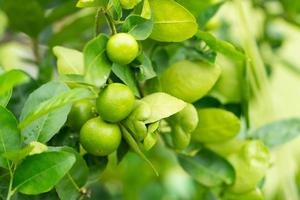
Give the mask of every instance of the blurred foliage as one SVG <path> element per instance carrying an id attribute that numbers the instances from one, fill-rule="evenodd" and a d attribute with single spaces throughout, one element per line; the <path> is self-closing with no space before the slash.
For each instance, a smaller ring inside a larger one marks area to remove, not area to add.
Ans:
<path id="1" fill-rule="evenodd" d="M 21 113 L 21 109 L 30 93 L 44 83 L 57 76 L 55 69 L 55 59 L 51 48 L 60 45 L 80 50 L 84 48 L 85 43 L 93 37 L 95 12 L 94 8 L 77 9 L 75 0 L 0 0 L 0 67 L 6 70 L 22 69 L 32 76 L 31 81 L 24 85 L 16 87 L 8 107 L 18 118 Z M 86 192 L 86 199 L 118 199 L 133 200 L 137 199 L 150 200 L 156 199 L 175 200 L 189 199 L 216 200 L 215 194 L 219 192 L 217 187 L 209 190 L 192 179 L 180 166 L 174 152 L 166 147 L 161 139 L 147 155 L 159 172 L 160 176 L 156 177 L 147 164 L 134 153 L 128 152 L 118 166 L 117 155 L 110 156 L 108 160 L 92 157 L 85 159 L 92 163 L 108 164 L 106 169 L 95 169 L 90 164 L 91 172 L 87 184 L 90 190 Z M 266 102 L 275 105 L 272 121 L 290 117 L 300 117 L 300 61 L 299 57 L 300 35 L 300 0 L 253 0 L 242 4 L 247 10 L 251 25 L 251 30 L 257 39 L 257 44 L 270 80 L 271 102 Z M 262 190 L 267 200 L 295 200 L 300 199 L 300 169 L 299 148 L 300 140 L 298 139 L 272 151 L 273 160 L 271 169 L 268 173 Z M 239 35 L 241 27 L 237 22 L 233 3 L 225 1 L 199 1 L 193 4 L 184 0 L 176 0 L 194 14 L 201 29 L 210 31 L 220 38 L 238 46 L 242 46 Z M 235 82 L 240 79 L 242 63 L 234 61 L 227 55 L 216 56 L 213 52 L 194 52 L 189 58 L 205 57 L 209 61 L 217 63 L 226 71 L 208 96 L 195 103 L 197 108 L 218 107 L 231 111 L 240 116 L 242 107 L 239 103 L 243 98 L 241 94 L 228 90 L 224 93 L 225 88 L 242 89 Z M 148 48 L 144 50 L 152 53 L 154 68 L 159 68 L 186 57 L 191 44 L 185 43 L 181 46 L 171 45 L 154 49 L 150 46 L 157 43 L 152 41 Z M 66 145 L 81 149 L 75 141 L 78 134 L 65 127 L 49 143 L 55 145 Z M 258 127 L 264 125 L 269 121 L 262 112 L 256 101 L 251 106 L 254 124 Z M 58 199 L 57 192 L 53 190 L 38 197 L 18 194 L 14 199 Z M 226 43 L 220 43 L 209 35 L 199 35 L 212 50 L 215 45 L 223 45 L 227 47 Z M 109 28 L 106 24 L 103 16 L 99 22 L 101 31 L 109 34 Z M 5 182 L 6 175 L 0 171 L 0 197 L 4 199 L 1 187 Z M 239 57 L 243 53 L 235 55 L 238 51 L 233 48 L 234 56 Z M 231 81 L 230 76 L 237 77 Z M 147 44 L 148 40 L 140 43 Z"/>

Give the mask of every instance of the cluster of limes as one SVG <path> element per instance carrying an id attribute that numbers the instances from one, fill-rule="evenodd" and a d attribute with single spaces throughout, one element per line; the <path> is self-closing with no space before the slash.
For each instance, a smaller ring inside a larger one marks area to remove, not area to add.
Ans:
<path id="1" fill-rule="evenodd" d="M 103 156 L 108 155 L 117 149 L 121 141 L 122 135 L 118 123 L 123 120 L 129 115 L 133 108 L 135 100 L 135 98 L 128 86 L 120 83 L 112 83 L 102 90 L 96 100 L 88 100 L 86 99 L 76 102 L 73 106 L 69 115 L 68 123 L 71 127 L 80 131 L 80 142 L 83 148 L 89 153 L 99 156 Z"/>
<path id="2" fill-rule="evenodd" d="M 83 100 L 78 102 L 73 105 L 69 118 L 69 124 L 73 127 L 80 131 L 80 143 L 86 151 L 92 154 L 102 156 L 110 154 L 117 149 L 121 141 L 122 137 L 119 125 L 122 120 L 127 126 L 131 127 L 133 136 L 139 141 L 145 138 L 145 125 L 140 121 L 141 125 L 136 125 L 132 128 L 130 123 L 125 120 L 130 114 L 134 108 L 136 101 L 132 92 L 128 86 L 120 83 L 111 83 L 102 90 L 95 101 L 89 100 Z M 200 99 L 208 93 L 216 82 L 221 72 L 220 67 L 202 62 L 192 62 L 187 60 L 183 60 L 173 64 L 166 69 L 159 77 L 161 85 L 161 91 L 183 100 L 188 103 L 185 109 L 167 119 L 166 119 L 171 129 L 171 135 L 174 148 L 180 150 L 184 149 L 189 145 L 192 134 L 196 128 L 198 123 L 198 114 L 196 108 L 191 104 Z M 118 33 L 110 37 L 107 43 L 106 52 L 109 59 L 114 63 L 120 64 L 118 67 L 126 67 L 139 55 L 139 47 L 138 43 L 133 36 L 127 33 Z M 144 114 L 146 111 L 144 107 L 140 106 L 137 110 Z M 201 84 L 198 80 L 202 80 Z"/>
<path id="3" fill-rule="evenodd" d="M 118 123 L 126 119 L 134 108 L 135 98 L 129 87 L 120 83 L 112 83 L 102 90 L 95 102 L 88 100 L 83 100 L 74 104 L 69 117 L 71 126 L 79 130 L 80 128 L 80 143 L 86 151 L 92 154 L 102 156 L 110 154 L 117 149 L 121 141 L 121 132 Z M 162 91 L 168 93 L 189 103 L 192 103 L 204 96 L 211 88 L 199 84 L 198 80 L 205 79 L 207 83 L 216 81 L 213 75 L 220 73 L 220 69 L 215 66 L 199 62 L 195 63 L 184 60 L 170 66 L 160 77 L 162 87 Z M 180 112 L 168 119 L 167 120 L 172 130 L 172 137 L 174 148 L 179 149 L 183 149 L 187 147 L 191 139 L 191 134 L 197 126 L 198 121 L 198 117 L 196 109 L 192 104 L 188 104 L 188 106 Z M 139 46 L 134 37 L 127 33 L 119 33 L 114 35 L 108 40 L 106 50 L 108 58 L 114 63 L 120 64 L 120 67 L 127 67 L 137 56 L 139 52 Z M 133 131 L 134 136 L 140 133 L 134 133 L 146 131 Z"/>
<path id="4" fill-rule="evenodd" d="M 121 141 L 121 132 L 119 127 L 117 123 L 125 119 L 129 115 L 133 108 L 134 104 L 135 98 L 131 90 L 126 85 L 118 83 L 112 83 L 107 86 L 99 95 L 96 101 L 96 109 L 100 117 L 93 118 L 87 121 L 82 127 L 80 133 L 80 142 L 83 147 L 90 153 L 101 156 L 110 154 L 117 149 Z"/>
<path id="5" fill-rule="evenodd" d="M 73 106 L 69 115 L 68 124 L 75 129 L 80 130 L 80 142 L 83 148 L 88 152 L 94 155 L 101 156 L 107 155 L 115 151 L 118 147 L 121 141 L 121 132 L 118 123 L 126 118 L 130 113 L 134 107 L 135 99 L 134 95 L 128 86 L 120 83 L 111 83 L 106 86 L 99 94 L 96 100 L 87 100 L 87 99 L 76 102 Z M 124 33 L 119 33 L 112 36 L 107 43 L 107 55 L 112 62 L 122 65 L 126 65 L 132 62 L 138 54 L 139 48 L 137 41 L 130 34 Z"/>

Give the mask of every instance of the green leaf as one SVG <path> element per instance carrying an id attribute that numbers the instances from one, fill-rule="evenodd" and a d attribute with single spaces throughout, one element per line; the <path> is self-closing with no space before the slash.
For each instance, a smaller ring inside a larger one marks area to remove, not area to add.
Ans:
<path id="1" fill-rule="evenodd" d="M 226 1 L 222 1 L 211 5 L 202 12 L 198 13 L 197 19 L 199 26 L 203 29 L 207 23 L 218 11 L 225 2 Z"/>
<path id="2" fill-rule="evenodd" d="M 145 102 L 150 106 L 151 110 L 151 116 L 144 122 L 147 123 L 152 123 L 168 117 L 182 110 L 186 105 L 187 104 L 183 101 L 166 93 L 158 92 L 159 93 L 154 93 L 147 96 L 142 99 L 141 100 Z"/>
<path id="3" fill-rule="evenodd" d="M 108 1 L 109 0 L 78 0 L 77 4 L 75 5 L 80 8 L 89 7 L 105 7 L 107 5 Z"/>
<path id="4" fill-rule="evenodd" d="M 57 64 L 58 72 L 60 75 L 71 74 L 80 74 L 78 75 L 84 74 L 84 69 L 83 54 L 80 52 L 76 50 L 58 46 L 56 46 L 53 48 L 53 52 L 54 54 L 57 58 Z"/>
<path id="5" fill-rule="evenodd" d="M 82 195 L 80 189 L 84 186 L 86 182 L 88 177 L 89 171 L 88 167 L 85 161 L 78 152 L 73 149 L 69 147 L 64 147 L 60 149 L 62 150 L 74 154 L 76 158 L 76 161 L 73 166 L 70 170 L 58 183 L 55 187 L 59 197 L 62 200 L 76 200 Z"/>
<path id="6" fill-rule="evenodd" d="M 231 43 L 218 39 L 210 33 L 202 31 L 199 30 L 196 35 L 197 38 L 202 40 L 213 50 L 221 53 L 233 59 L 242 60 L 246 59 L 245 58 L 245 55 L 234 46 Z"/>
<path id="7" fill-rule="evenodd" d="M 9 91 L 1 95 L 0 96 L 0 106 L 6 107 L 9 102 L 10 99 L 12 95 L 12 90 Z"/>
<path id="8" fill-rule="evenodd" d="M 9 94 L 13 88 L 14 87 L 18 85 L 22 84 L 29 81 L 30 79 L 28 75 L 22 71 L 20 70 L 11 70 L 0 75 L 0 96 L 4 95 L 8 93 Z"/>
<path id="9" fill-rule="evenodd" d="M 157 143 L 159 136 L 158 132 L 156 131 L 155 131 L 151 133 L 148 133 L 144 140 L 143 145 L 146 151 L 148 151 Z"/>
<path id="10" fill-rule="evenodd" d="M 41 143 L 37 142 L 32 142 L 30 143 L 21 149 L 19 150 L 10 151 L 3 154 L 4 157 L 16 163 L 17 163 L 23 159 L 30 155 L 32 155 L 36 154 L 41 153 L 47 150 L 48 148 L 47 146 Z"/>
<path id="11" fill-rule="evenodd" d="M 63 18 L 76 12 L 77 10 L 78 12 L 78 8 L 76 8 L 76 2 L 73 0 L 66 0 L 68 1 L 63 1 L 58 5 L 56 6 L 52 9 L 50 11 L 47 15 L 46 18 L 46 24 L 49 25 L 50 25 L 58 21 L 63 19 Z"/>
<path id="12" fill-rule="evenodd" d="M 21 147 L 22 141 L 20 132 L 18 128 L 17 127 L 17 121 L 15 117 L 10 111 L 5 108 L 1 106 L 0 107 L 0 167 L 6 168 L 10 168 L 10 162 L 2 155 L 10 151 L 16 151 L 20 149 Z"/>
<path id="13" fill-rule="evenodd" d="M 206 143 L 223 142 L 232 138 L 238 134 L 240 130 L 240 125 L 241 127 L 240 121 L 234 114 L 228 111 L 222 109 L 214 108 L 205 108 L 207 109 L 202 109 L 198 110 L 198 114 L 199 120 L 197 127 L 193 133 L 192 132 L 192 137 L 194 141 Z"/>
<path id="14" fill-rule="evenodd" d="M 197 16 L 202 13 L 212 4 L 211 1 L 211 0 L 204 1 L 190 0 L 176 0 L 179 4 L 183 6 L 187 9 L 195 16 Z"/>
<path id="15" fill-rule="evenodd" d="M 133 63 L 134 67 L 137 67 L 139 70 L 138 75 L 137 73 L 138 78 L 140 81 L 144 81 L 156 77 L 156 73 L 153 68 L 152 63 L 149 57 L 143 52 L 143 53 L 139 55 L 136 59 L 136 62 Z"/>
<path id="16" fill-rule="evenodd" d="M 224 157 L 226 157 L 230 155 L 240 151 L 244 145 L 249 141 L 238 138 L 235 138 L 221 143 L 213 143 L 205 144 L 205 147 Z"/>
<path id="17" fill-rule="evenodd" d="M 10 166 L 8 165 L 10 164 L 8 160 L 2 156 L 0 156 L 0 168 L 9 169 Z M 1 181 L 0 184 L 1 186 Z"/>
<path id="18" fill-rule="evenodd" d="M 19 129 L 17 127 L 17 121 L 13 114 L 5 108 L 1 106 L 0 107 L 0 156 L 2 152 L 3 153 L 10 151 L 17 150 L 21 148 L 21 137 Z"/>
<path id="19" fill-rule="evenodd" d="M 15 30 L 23 32 L 27 34 L 31 37 L 36 38 L 40 32 L 41 32 L 44 27 L 45 20 L 44 13 L 43 9 L 39 3 L 38 0 L 29 0 L 31 1 L 23 0 L 5 0 L 3 3 L 2 7 L 3 9 L 6 13 L 9 19 L 10 26 Z"/>
<path id="20" fill-rule="evenodd" d="M 108 59 L 105 53 L 107 41 L 108 41 L 108 37 L 104 34 L 100 34 L 99 36 L 88 42 L 84 49 L 84 60 L 86 77 L 88 81 L 99 87 L 101 87 L 107 80 L 111 71 L 111 64 Z"/>
<path id="21" fill-rule="evenodd" d="M 139 5 L 139 3 L 143 0 L 119 0 L 123 9 L 128 10 L 130 10 L 134 8 Z"/>
<path id="22" fill-rule="evenodd" d="M 85 86 L 85 87 L 87 86 L 95 89 L 99 89 L 93 85 L 92 85 L 86 81 L 84 76 L 82 75 L 70 74 L 66 74 L 68 75 L 63 75 L 59 77 L 59 80 L 65 83 L 72 88 Z"/>
<path id="23" fill-rule="evenodd" d="M 158 176 L 158 172 L 157 171 L 153 165 L 147 158 L 141 150 L 138 144 L 131 135 L 128 131 L 124 126 L 121 126 L 122 133 L 125 139 L 134 152 L 138 154 L 152 169 L 157 176 Z"/>
<path id="24" fill-rule="evenodd" d="M 133 92 L 135 96 L 140 97 L 140 94 L 137 85 L 134 75 L 129 66 L 124 66 L 114 63 L 112 67 L 112 70 L 115 75 L 127 85 L 129 86 L 129 87 Z"/>
<path id="25" fill-rule="evenodd" d="M 74 46 L 75 45 L 80 45 L 80 49 L 86 42 L 84 38 L 88 37 L 92 37 L 93 29 L 91 25 L 91 21 L 93 21 L 95 17 L 93 11 L 92 13 L 88 13 L 82 16 L 74 18 L 72 21 L 69 21 L 63 24 L 63 27 L 57 31 L 53 33 L 52 34 L 48 41 L 48 46 L 51 47 L 58 45 L 62 45 L 69 44 Z M 105 19 L 100 17 L 99 22 L 101 25 L 105 23 Z M 78 30 L 82 30 L 83 31 L 78 31 Z"/>
<path id="26" fill-rule="evenodd" d="M 151 8 L 148 0 L 144 0 L 143 3 L 142 11 L 141 13 L 141 17 L 145 18 L 146 19 L 150 19 L 151 17 Z"/>
<path id="27" fill-rule="evenodd" d="M 292 140 L 300 135 L 300 119 L 298 118 L 292 118 L 290 119 L 286 119 L 278 121 L 273 122 L 253 131 L 250 133 L 251 137 L 262 140 L 268 147 L 273 148 L 286 143 Z"/>
<path id="28" fill-rule="evenodd" d="M 8 20 L 6 15 L 1 9 L 0 14 L 0 36 L 2 39 L 4 32 L 5 34 L 6 29 L 8 25 Z"/>
<path id="29" fill-rule="evenodd" d="M 139 142 L 143 140 L 146 136 L 148 131 L 148 128 L 144 121 L 148 119 L 150 117 L 151 113 L 151 109 L 149 105 L 145 102 L 140 100 L 136 100 L 135 103 L 134 108 L 128 117 L 126 118 L 125 125 L 130 131 L 135 140 Z"/>
<path id="30" fill-rule="evenodd" d="M 120 2 L 120 0 L 111 0 L 114 10 L 117 16 L 117 20 L 119 20 L 122 16 L 122 8 Z"/>
<path id="31" fill-rule="evenodd" d="M 157 129 L 159 128 L 159 122 L 154 122 L 156 123 L 151 124 L 148 126 L 147 135 L 144 140 L 143 143 L 143 145 L 146 151 L 150 150 L 157 142 L 159 137 Z"/>
<path id="32" fill-rule="evenodd" d="M 197 25 L 195 17 L 187 10 L 175 1 L 171 0 L 149 0 L 150 5 L 152 13 L 154 24 L 151 36 L 150 37 L 155 40 L 165 42 L 180 42 L 190 38 L 197 32 Z"/>
<path id="33" fill-rule="evenodd" d="M 47 150 L 48 148 L 47 146 L 41 143 L 37 142 L 32 142 L 30 143 L 21 149 L 19 150 L 10 151 L 3 154 L 3 157 L 7 159 L 12 161 L 17 164 L 20 161 L 27 157 L 27 156 L 36 154 L 41 153 Z"/>
<path id="34" fill-rule="evenodd" d="M 39 119 L 37 118 L 42 116 L 36 116 L 35 111 L 36 113 L 38 106 L 40 111 L 44 112 L 47 110 L 40 106 L 43 102 L 48 100 L 70 89 L 65 84 L 58 82 L 49 82 L 32 92 L 29 96 L 25 103 L 21 113 L 19 127 L 21 130 L 22 135 L 25 139 L 25 143 L 29 143 L 33 141 L 47 142 L 39 140 L 40 136 L 42 140 L 46 140 L 45 136 L 51 136 L 55 134 L 63 125 L 67 118 L 68 113 L 70 109 L 69 105 L 65 106 L 54 111 L 49 113 L 45 113 L 46 115 Z"/>
<path id="35" fill-rule="evenodd" d="M 196 18 L 198 23 L 201 28 L 204 28 L 206 24 L 216 13 L 219 9 L 224 3 L 226 1 L 223 1 L 215 3 L 212 1 L 204 1 L 186 0 L 176 0 L 177 2 L 189 10 Z"/>
<path id="36" fill-rule="evenodd" d="M 146 19 L 138 15 L 129 15 L 125 20 L 125 21 L 122 27 L 122 31 L 130 33 L 136 40 L 143 40 L 147 39 L 150 35 L 152 31 L 153 25 L 153 21 L 151 20 Z"/>
<path id="37" fill-rule="evenodd" d="M 96 95 L 88 89 L 82 88 L 77 88 L 70 90 L 63 84 L 58 82 L 51 82 L 44 85 L 35 91 L 31 94 L 26 102 L 20 118 L 21 120 L 19 126 L 22 130 L 22 134 L 25 138 L 27 143 L 33 141 L 38 141 L 44 143 L 50 140 L 59 130 L 64 124 L 66 120 L 71 107 L 71 104 L 77 101 L 82 99 L 95 97 Z"/>
<path id="38" fill-rule="evenodd" d="M 179 155 L 178 158 L 180 164 L 187 173 L 194 179 L 199 183 L 205 186 L 210 187 L 220 186 L 224 184 L 229 185 L 233 183 L 235 179 L 235 172 L 233 168 L 230 163 L 221 157 L 214 153 L 208 150 L 204 149 L 199 152 L 193 157 L 188 156 L 184 155 Z"/>
<path id="39" fill-rule="evenodd" d="M 7 195 L 7 193 L 9 186 L 10 181 L 10 177 L 9 173 L 6 172 L 8 171 L 2 171 L 0 174 L 0 197 L 2 200 L 6 199 Z"/>
<path id="40" fill-rule="evenodd" d="M 263 200 L 265 199 L 260 189 L 256 188 L 258 189 L 253 190 L 249 192 L 238 194 L 227 192 L 225 192 L 222 198 L 224 200 Z"/>
<path id="41" fill-rule="evenodd" d="M 75 162 L 75 156 L 71 153 L 65 152 L 47 152 L 30 156 L 25 159 L 17 168 L 14 175 L 13 184 L 13 188 L 18 190 L 20 192 L 26 194 L 38 194 L 50 191 L 58 182 L 71 168 Z"/>

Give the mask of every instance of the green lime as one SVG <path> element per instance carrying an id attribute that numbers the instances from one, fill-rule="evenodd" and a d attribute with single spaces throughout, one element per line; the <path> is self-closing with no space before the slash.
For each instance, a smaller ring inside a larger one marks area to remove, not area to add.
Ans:
<path id="1" fill-rule="evenodd" d="M 94 101 L 88 99 L 84 99 L 74 103 L 68 116 L 68 120 L 67 123 L 72 129 L 76 130 L 80 130 L 84 123 L 95 116 L 96 115 L 95 110 L 96 112 L 96 106 Z"/>
<path id="2" fill-rule="evenodd" d="M 129 87 L 123 84 L 119 83 L 112 83 L 107 86 L 102 92 L 100 92 L 99 96 L 96 101 L 96 104 L 97 110 L 102 119 L 107 121 L 110 122 L 118 122 L 124 119 L 129 115 L 132 110 L 134 106 L 135 98 L 132 92 Z"/>
<path id="3" fill-rule="evenodd" d="M 109 40 L 107 44 L 107 54 L 109 58 L 112 62 L 124 65 L 131 63 L 137 56 L 139 51 L 139 46 L 137 42 L 134 37 L 127 33 L 119 33 L 114 35 L 109 39 Z"/>
<path id="4" fill-rule="evenodd" d="M 118 147 L 121 141 L 121 132 L 117 124 L 113 124 L 103 121 L 100 117 L 96 117 L 96 118 L 91 119 L 86 122 L 81 129 L 80 134 L 80 142 L 83 148 L 89 153 L 98 156 L 105 156 L 110 154 L 115 151 Z"/>

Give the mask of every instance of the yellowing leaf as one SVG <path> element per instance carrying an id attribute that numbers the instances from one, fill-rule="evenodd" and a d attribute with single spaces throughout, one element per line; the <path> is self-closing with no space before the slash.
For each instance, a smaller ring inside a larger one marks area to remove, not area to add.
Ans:
<path id="1" fill-rule="evenodd" d="M 0 75 L 0 96 L 4 95 L 8 96 L 6 95 L 10 96 L 11 90 L 16 86 L 24 83 L 29 81 L 30 79 L 30 77 L 24 72 L 20 70 L 13 70 L 9 71 Z"/>
<path id="2" fill-rule="evenodd" d="M 67 74 L 82 74 L 84 73 L 84 69 L 83 54 L 80 52 L 76 50 L 58 46 L 54 47 L 53 50 L 54 54 L 57 58 L 57 65 L 58 71 L 60 75 Z"/>
<path id="3" fill-rule="evenodd" d="M 154 25 L 152 33 L 150 37 L 155 40 L 165 42 L 178 42 L 183 41 L 192 37 L 197 31 L 198 26 L 195 17 L 186 9 L 182 6 L 176 2 L 172 0 L 151 0 L 149 1 L 151 9 L 154 22 Z"/>
<path id="4" fill-rule="evenodd" d="M 161 84 L 163 91 L 183 100 L 191 103 L 196 101 L 206 95 L 212 88 L 220 76 L 221 70 L 217 65 L 212 65 L 202 62 L 193 62 L 186 60 L 182 60 L 168 67 L 164 72 L 161 77 Z"/>
<path id="5" fill-rule="evenodd" d="M 177 98 L 165 93 L 159 92 L 148 95 L 141 100 L 145 102 L 150 106 L 151 110 L 151 116 L 144 122 L 147 123 L 152 123 L 168 117 L 180 111 L 186 106 L 185 102 Z"/>

